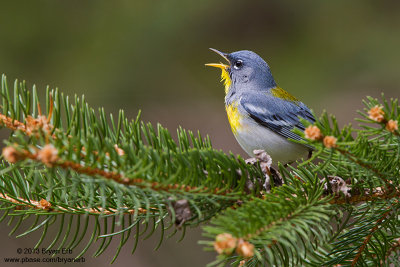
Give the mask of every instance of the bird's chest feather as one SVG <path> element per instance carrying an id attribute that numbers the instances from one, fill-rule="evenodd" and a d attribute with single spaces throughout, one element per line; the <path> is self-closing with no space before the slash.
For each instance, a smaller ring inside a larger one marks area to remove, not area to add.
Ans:
<path id="1" fill-rule="evenodd" d="M 226 105 L 226 110 L 229 122 L 233 133 L 236 135 L 238 131 L 241 127 L 241 121 L 243 117 L 243 115 L 241 115 L 238 109 L 237 104 L 233 103 Z"/>

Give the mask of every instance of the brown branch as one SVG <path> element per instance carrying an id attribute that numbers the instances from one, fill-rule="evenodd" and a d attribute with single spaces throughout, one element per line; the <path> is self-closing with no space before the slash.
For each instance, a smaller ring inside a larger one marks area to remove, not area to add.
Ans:
<path id="1" fill-rule="evenodd" d="M 354 267 L 357 263 L 362 253 L 365 249 L 367 245 L 371 239 L 375 231 L 376 232 L 378 230 L 379 226 L 382 222 L 388 216 L 391 211 L 391 210 L 389 207 L 387 212 L 383 213 L 379 220 L 376 221 L 376 225 L 372 228 L 370 230 L 370 234 L 364 239 L 363 244 L 359 249 L 355 257 L 352 261 L 352 262 L 351 266 Z"/>
<path id="2" fill-rule="evenodd" d="M 31 208 L 47 210 L 58 212 L 67 212 L 71 213 L 75 211 L 83 211 L 87 212 L 91 214 L 98 215 L 102 214 L 106 215 L 115 214 L 119 210 L 110 208 L 106 209 L 102 207 L 92 208 L 83 208 L 79 209 L 73 208 L 65 208 L 61 206 L 54 207 L 47 201 L 43 199 L 39 201 L 34 200 L 30 200 L 19 198 L 13 198 L 6 194 L 2 193 L 0 196 L 0 201 L 7 201 L 17 205 L 20 207 L 23 206 Z M 138 208 L 137 210 L 139 214 L 144 214 L 148 212 L 147 210 L 142 208 Z M 135 209 L 128 209 L 123 213 L 128 214 L 135 214 Z M 156 212 L 158 209 L 151 208 L 150 212 Z M 127 208 L 126 206 L 122 208 Z"/>
<path id="3" fill-rule="evenodd" d="M 211 189 L 206 187 L 200 188 L 198 187 L 180 184 L 171 184 L 165 185 L 155 182 L 146 181 L 141 178 L 134 178 L 126 177 L 117 172 L 107 171 L 94 167 L 84 166 L 75 162 L 64 160 L 60 160 L 56 154 L 57 150 L 51 145 L 47 145 L 35 153 L 32 153 L 26 150 L 17 151 L 14 147 L 10 146 L 3 149 L 3 157 L 10 162 L 14 163 L 21 160 L 28 159 L 45 164 L 48 167 L 58 167 L 69 170 L 73 170 L 78 173 L 93 176 L 100 176 L 122 184 L 136 186 L 140 188 L 150 188 L 154 190 L 170 191 L 173 190 L 182 190 L 188 192 L 215 193 L 213 194 L 224 195 L 230 193 L 230 190 L 221 191 L 219 188 Z M 11 155 L 13 160 L 8 159 Z M 12 151 L 6 151 L 8 150 L 14 150 Z"/>
<path id="4" fill-rule="evenodd" d="M 350 197 L 346 198 L 344 197 L 340 197 L 340 196 L 333 199 L 328 203 L 333 204 L 339 204 L 337 205 L 346 204 L 356 204 L 361 202 L 372 201 L 380 199 L 391 199 L 395 198 L 400 197 L 400 189 L 396 188 L 390 192 L 379 190 L 375 190 L 376 192 L 375 193 L 360 195 L 354 195 Z"/>

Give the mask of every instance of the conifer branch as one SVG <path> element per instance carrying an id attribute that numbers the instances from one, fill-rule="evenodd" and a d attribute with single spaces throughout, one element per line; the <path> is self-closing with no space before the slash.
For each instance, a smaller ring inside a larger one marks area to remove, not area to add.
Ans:
<path id="1" fill-rule="evenodd" d="M 361 247 L 359 249 L 356 255 L 352 261 L 351 265 L 352 267 L 356 266 L 356 265 L 362 254 L 364 250 L 368 244 L 371 239 L 373 235 L 379 228 L 379 227 L 383 220 L 385 220 L 388 215 L 390 214 L 391 210 L 390 206 L 387 211 L 381 215 L 379 219 L 376 221 L 375 226 L 371 229 L 370 230 L 370 234 L 366 236 Z"/>
<path id="2" fill-rule="evenodd" d="M 120 173 L 107 171 L 97 168 L 85 166 L 71 161 L 61 160 L 57 157 L 53 155 L 58 153 L 56 149 L 50 145 L 38 150 L 35 154 L 27 150 L 18 150 L 10 146 L 3 149 L 3 155 L 5 155 L 5 159 L 12 163 L 28 159 L 42 163 L 50 167 L 59 167 L 67 170 L 70 169 L 77 172 L 77 173 L 84 174 L 91 176 L 100 176 L 114 181 L 121 184 L 128 185 L 133 185 L 140 188 L 150 188 L 154 190 L 160 190 L 173 192 L 174 190 L 178 190 L 188 192 L 207 193 L 211 193 L 219 195 L 226 195 L 232 192 L 228 191 L 225 191 L 218 188 L 211 190 L 206 187 L 199 188 L 197 187 L 180 184 L 172 184 L 164 185 L 157 182 L 147 182 L 143 179 L 139 178 L 132 178 L 124 176 Z M 12 153 L 10 149 L 15 149 Z"/>
<path id="3" fill-rule="evenodd" d="M 102 207 L 91 208 L 87 208 L 81 207 L 79 210 L 71 208 L 67 208 L 59 206 L 55 206 L 51 204 L 46 200 L 42 199 L 38 201 L 30 199 L 14 198 L 4 193 L 0 193 L 0 201 L 6 201 L 17 205 L 15 209 L 21 209 L 25 207 L 28 208 L 32 208 L 40 210 L 50 210 L 54 212 L 70 213 L 81 212 L 83 211 L 93 215 L 110 215 L 119 212 L 115 209 L 105 209 Z M 135 209 L 130 209 L 125 206 L 124 211 L 125 214 L 135 214 Z M 138 208 L 138 214 L 144 214 L 150 212 L 142 208 Z M 151 212 L 157 211 L 157 209 L 153 208 L 150 211 Z"/>
<path id="4" fill-rule="evenodd" d="M 337 147 L 333 148 L 335 149 L 352 161 L 357 164 L 364 168 L 371 170 L 374 173 L 386 184 L 386 187 L 389 191 L 391 186 L 391 185 L 388 179 L 374 167 L 370 164 L 360 161 L 362 160 L 357 159 L 357 157 L 350 152 L 344 149 Z"/>
<path id="5" fill-rule="evenodd" d="M 340 147 L 337 143 L 337 138 L 329 135 L 324 135 L 318 127 L 310 125 L 304 130 L 304 136 L 308 139 L 317 142 L 322 143 L 326 149 L 331 149 L 335 150 L 339 152 L 353 162 L 366 169 L 370 170 L 386 184 L 388 190 L 390 190 L 390 183 L 383 174 L 378 171 L 375 167 L 368 163 L 361 160 L 355 155 L 344 147 Z"/>
<path id="6" fill-rule="evenodd" d="M 60 167 L 66 169 L 71 169 L 79 173 L 83 174 L 100 176 L 127 185 L 134 185 L 143 188 L 150 188 L 156 190 L 172 191 L 175 190 L 183 190 L 187 192 L 195 191 L 201 193 L 213 192 L 215 194 L 225 195 L 231 192 L 229 190 L 225 191 L 218 188 L 215 188 L 211 190 L 206 187 L 199 188 L 192 186 L 177 184 L 170 184 L 166 186 L 160 184 L 156 182 L 146 183 L 144 179 L 136 178 L 131 178 L 125 177 L 119 173 L 106 171 L 96 168 L 82 166 L 81 164 L 70 161 L 66 161 L 58 160 L 50 163 L 49 160 L 43 160 L 43 157 L 39 157 L 42 150 L 35 154 L 31 153 L 27 150 L 18 151 L 19 155 L 13 155 L 19 160 L 29 159 L 43 163 L 49 166 Z M 46 139 L 48 138 L 50 131 L 54 127 L 49 124 L 53 111 L 53 102 L 50 94 L 50 108 L 48 117 L 41 115 L 41 108 L 38 102 L 39 118 L 34 118 L 30 116 L 27 117 L 25 123 L 15 120 L 0 113 L 0 123 L 4 123 L 4 126 L 14 131 L 19 130 L 29 136 L 34 132 L 43 131 L 46 133 Z M 115 148 L 119 155 L 124 155 L 124 151 L 115 144 Z M 56 136 L 52 134 L 51 138 L 56 138 Z M 99 152 L 93 151 L 91 152 L 96 154 Z M 83 146 L 81 150 L 86 150 Z"/>

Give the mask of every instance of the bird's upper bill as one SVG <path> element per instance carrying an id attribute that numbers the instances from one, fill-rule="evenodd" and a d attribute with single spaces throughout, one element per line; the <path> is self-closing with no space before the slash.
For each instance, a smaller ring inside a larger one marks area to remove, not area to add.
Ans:
<path id="1" fill-rule="evenodd" d="M 208 66 L 215 67 L 223 69 L 225 69 L 229 68 L 229 65 L 228 65 L 221 63 L 209 63 L 204 65 Z M 227 54 L 212 48 L 209 49 L 216 53 L 220 55 L 222 57 L 227 61 L 229 62 L 227 63 L 230 63 L 228 57 L 227 59 Z"/>
<path id="2" fill-rule="evenodd" d="M 218 68 L 222 69 L 221 80 L 224 84 L 225 88 L 225 93 L 227 93 L 231 84 L 231 81 L 230 76 L 228 71 L 230 67 L 230 65 L 227 65 L 222 63 L 209 63 L 204 65 Z M 227 56 L 228 54 L 222 52 L 212 48 L 209 49 L 218 54 L 224 58 L 230 64 L 230 62 Z"/>

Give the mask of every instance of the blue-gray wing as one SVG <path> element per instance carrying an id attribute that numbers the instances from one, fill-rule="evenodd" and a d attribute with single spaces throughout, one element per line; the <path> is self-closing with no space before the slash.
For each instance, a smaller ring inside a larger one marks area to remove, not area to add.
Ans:
<path id="1" fill-rule="evenodd" d="M 301 102 L 294 102 L 274 97 L 265 93 L 255 92 L 244 96 L 240 100 L 241 105 L 249 115 L 253 119 L 258 123 L 264 126 L 286 138 L 290 138 L 296 140 L 301 140 L 301 137 L 292 132 L 293 127 L 297 127 L 304 132 L 305 126 L 300 122 L 299 117 L 301 117 L 313 123 L 315 119 L 308 107 Z"/>

